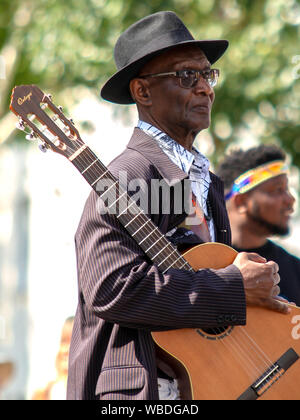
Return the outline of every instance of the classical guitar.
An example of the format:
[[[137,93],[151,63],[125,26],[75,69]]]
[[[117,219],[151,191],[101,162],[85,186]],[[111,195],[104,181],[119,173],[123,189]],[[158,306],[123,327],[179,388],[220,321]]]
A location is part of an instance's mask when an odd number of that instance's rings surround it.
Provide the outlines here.
[[[183,329],[151,333],[156,345],[159,358],[177,378],[182,399],[222,400],[236,399],[245,400],[268,399],[281,400],[300,399],[300,308],[291,306],[291,314],[285,315],[260,308],[248,307],[247,312],[247,326],[229,326],[223,328],[199,329]],[[12,93],[10,109],[19,117],[18,128],[29,131],[26,137],[30,139],[39,138],[42,150],[50,149],[66,157],[77,169],[102,199],[106,200],[112,190],[117,191],[113,204],[119,203],[116,217],[152,261],[163,273],[172,268],[195,271],[201,268],[222,268],[232,263],[237,253],[231,248],[223,244],[213,243],[196,246],[182,255],[177,250],[121,187],[116,179],[82,140],[72,121],[63,114],[61,108],[54,105],[50,96],[43,93],[37,86],[31,85],[16,86]],[[110,180],[110,186],[101,192],[97,188],[97,183],[103,178]]]

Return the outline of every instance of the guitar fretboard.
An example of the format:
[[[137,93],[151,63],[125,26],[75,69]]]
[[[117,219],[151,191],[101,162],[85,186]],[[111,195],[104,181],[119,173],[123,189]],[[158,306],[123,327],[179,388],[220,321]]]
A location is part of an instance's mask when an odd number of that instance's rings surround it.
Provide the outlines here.
[[[178,268],[192,271],[192,267],[188,263],[181,255],[178,251],[160,231],[159,229],[128,194],[126,190],[122,188],[118,181],[107,168],[87,146],[76,156],[71,160],[73,164],[86,180],[103,201],[109,204],[106,208],[106,211],[114,213],[120,222],[146,254],[157,267],[164,273],[171,268]],[[106,187],[104,191],[102,187],[105,183]]]

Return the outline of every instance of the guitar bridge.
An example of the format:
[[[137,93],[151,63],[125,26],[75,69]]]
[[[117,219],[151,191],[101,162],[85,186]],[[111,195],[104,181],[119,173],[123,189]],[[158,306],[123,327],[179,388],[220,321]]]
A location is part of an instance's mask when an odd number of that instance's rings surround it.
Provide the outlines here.
[[[260,397],[272,386],[278,381],[281,377],[299,358],[298,354],[291,348],[290,348],[253,383],[237,400],[256,400]]]

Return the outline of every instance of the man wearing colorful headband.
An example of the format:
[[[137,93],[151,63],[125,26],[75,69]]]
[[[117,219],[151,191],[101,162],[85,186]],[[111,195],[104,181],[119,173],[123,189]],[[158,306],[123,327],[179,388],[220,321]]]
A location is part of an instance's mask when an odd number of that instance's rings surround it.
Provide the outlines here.
[[[288,167],[285,154],[281,149],[275,146],[262,145],[245,151],[237,150],[226,156],[216,172],[224,182],[228,213],[231,225],[233,247],[239,251],[255,252],[269,260],[275,260],[279,266],[281,295],[300,306],[300,259],[288,253],[284,249],[268,239],[271,236],[286,236],[289,232],[289,223],[295,201],[289,190],[288,181]]]
[[[118,71],[105,83],[101,91],[101,97],[116,104],[136,104],[139,120],[127,147],[108,167],[118,180],[120,172],[126,173],[128,182],[142,180],[141,189],[149,193],[149,207],[143,211],[149,215],[155,227],[149,231],[149,221],[138,213],[129,217],[131,204],[116,216],[110,212],[100,214],[97,195],[92,191],[85,208],[76,236],[76,246],[78,262],[79,300],[74,326],[70,352],[68,387],[68,399],[178,399],[176,382],[171,379],[174,373],[156,351],[151,332],[187,328],[244,325],[246,321],[246,304],[263,306],[286,313],[290,310],[287,305],[277,299],[279,288],[278,265],[259,256],[239,254],[231,265],[219,270],[203,269],[194,272],[175,265],[182,257],[178,256],[162,270],[174,250],[167,253],[166,246],[159,245],[160,238],[159,231],[169,237],[178,233],[177,227],[186,219],[187,213],[174,208],[184,201],[185,186],[188,190],[190,199],[199,209],[199,227],[197,235],[182,226],[180,232],[183,239],[194,238],[193,244],[208,240],[230,244],[230,228],[225,206],[222,184],[218,178],[209,171],[209,162],[192,144],[200,131],[209,127],[211,110],[215,97],[214,88],[218,80],[219,70],[211,67],[227,50],[228,42],[224,40],[195,40],[181,20],[172,12],[160,12],[144,18],[129,27],[118,39],[114,52]],[[161,182],[169,191],[169,211],[162,211],[168,198],[159,191],[151,189],[153,179]],[[164,255],[159,264],[152,262],[158,255]],[[158,199],[157,211],[152,211],[152,203]],[[151,249],[155,250],[151,259],[146,253]],[[141,249],[147,239],[149,249]],[[113,144],[113,139],[104,139],[108,145]]]

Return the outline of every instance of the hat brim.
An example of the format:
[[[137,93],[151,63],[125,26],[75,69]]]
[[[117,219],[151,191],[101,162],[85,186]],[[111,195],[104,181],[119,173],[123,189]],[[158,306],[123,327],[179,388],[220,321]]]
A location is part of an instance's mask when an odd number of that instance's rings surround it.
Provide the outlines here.
[[[192,45],[199,46],[202,50],[211,64],[215,63],[225,52],[229,44],[227,40],[204,40],[206,41],[188,40],[190,41],[185,41],[154,51],[131,63],[115,73],[103,86],[100,93],[102,98],[108,101],[119,104],[132,104],[134,103],[129,90],[129,84],[130,80],[137,76],[142,67],[152,58],[161,53],[181,45]]]

